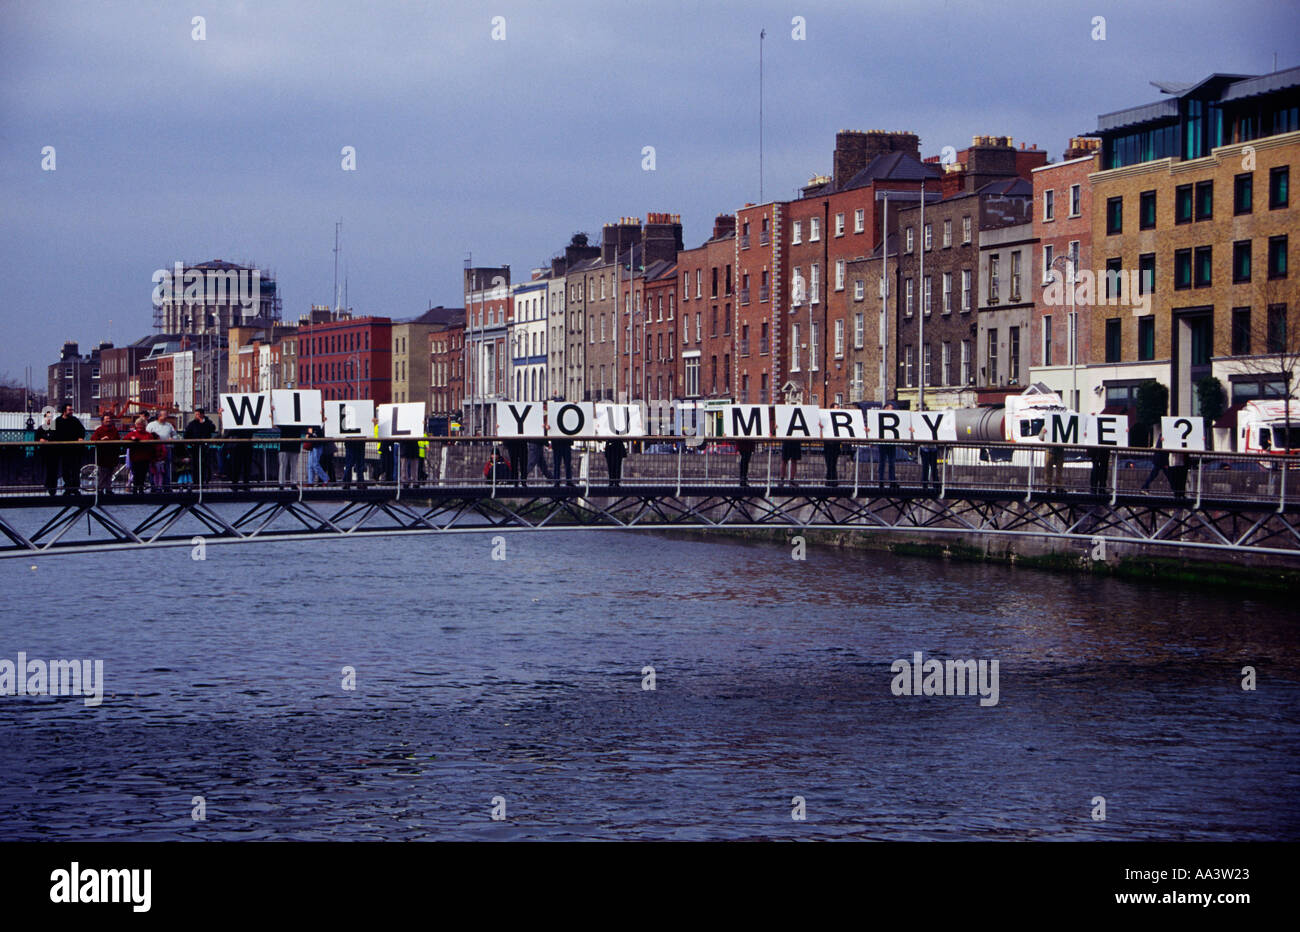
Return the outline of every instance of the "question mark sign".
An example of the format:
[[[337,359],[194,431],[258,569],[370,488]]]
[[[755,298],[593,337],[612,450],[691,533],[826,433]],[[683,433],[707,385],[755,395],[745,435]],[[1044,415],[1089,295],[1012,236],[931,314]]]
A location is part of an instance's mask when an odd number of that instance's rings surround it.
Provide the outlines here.
[[[1187,419],[1177,419],[1174,424],[1175,428],[1183,428],[1182,435],[1182,447],[1186,448],[1193,429],[1191,421]]]
[[[940,162],[944,165],[955,164],[957,154],[954,146],[944,146],[941,151]]]

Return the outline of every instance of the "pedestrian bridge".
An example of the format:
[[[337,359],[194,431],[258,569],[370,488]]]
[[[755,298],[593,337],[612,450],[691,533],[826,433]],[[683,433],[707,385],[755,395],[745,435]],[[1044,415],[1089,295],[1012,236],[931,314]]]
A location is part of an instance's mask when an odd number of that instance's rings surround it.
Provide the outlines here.
[[[497,442],[491,438],[429,438],[428,453],[417,463],[403,462],[397,449],[387,471],[372,455],[363,480],[344,483],[336,460],[334,481],[309,486],[298,462],[284,484],[279,483],[274,439],[177,443],[159,487],[134,492],[127,467],[111,464],[101,473],[89,444],[0,444],[9,455],[0,482],[0,558],[167,547],[295,540],[521,531],[819,529],[926,537],[1015,537],[1079,541],[1081,553],[1101,542],[1181,555],[1222,551],[1256,554],[1300,567],[1300,457],[1194,453],[1151,478],[1151,449],[1059,447],[1064,464],[1050,468],[1045,448],[1006,444],[941,444],[927,476],[913,444],[844,443],[829,463],[820,442],[803,442],[792,480],[783,478],[781,443],[760,443],[749,459],[747,483],[739,477],[740,457],[724,440],[692,449],[674,438],[652,438],[624,460],[615,484],[599,444],[574,448],[572,481],[534,475],[517,479],[504,467],[485,470]],[[53,453],[83,457],[80,490],[46,489],[42,460]],[[253,447],[253,477],[235,489],[225,474],[239,443]]]

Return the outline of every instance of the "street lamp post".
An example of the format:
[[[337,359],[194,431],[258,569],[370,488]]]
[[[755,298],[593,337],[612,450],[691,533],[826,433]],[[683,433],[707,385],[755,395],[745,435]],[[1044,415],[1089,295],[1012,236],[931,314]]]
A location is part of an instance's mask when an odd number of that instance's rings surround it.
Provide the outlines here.
[[[1072,256],[1065,254],[1054,259],[1051,265],[1053,271],[1060,266],[1067,270],[1068,284],[1070,292],[1070,308],[1067,332],[1069,362],[1072,370],[1072,409],[1078,412],[1080,406],[1077,376],[1077,311],[1075,301],[1075,279],[1077,270]]]

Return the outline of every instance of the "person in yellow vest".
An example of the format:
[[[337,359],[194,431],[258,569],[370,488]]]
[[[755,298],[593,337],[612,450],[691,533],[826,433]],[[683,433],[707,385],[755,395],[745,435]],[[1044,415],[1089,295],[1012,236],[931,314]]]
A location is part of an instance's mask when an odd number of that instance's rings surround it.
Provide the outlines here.
[[[429,440],[420,440],[418,443],[418,479],[422,484],[426,479],[427,474],[426,469],[426,465],[428,458]]]

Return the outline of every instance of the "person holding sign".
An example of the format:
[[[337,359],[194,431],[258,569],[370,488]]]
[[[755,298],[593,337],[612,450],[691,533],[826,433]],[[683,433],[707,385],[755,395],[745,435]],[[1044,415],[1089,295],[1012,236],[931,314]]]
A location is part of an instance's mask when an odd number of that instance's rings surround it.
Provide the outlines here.
[[[781,479],[783,483],[788,480],[790,487],[797,487],[798,484],[796,480],[798,465],[802,455],[801,441],[793,440],[784,440],[781,446]]]
[[[749,487],[748,477],[750,462],[756,446],[755,441],[749,438],[739,438],[736,442],[736,448],[739,455],[739,465],[738,470],[740,487]]]
[[[609,475],[609,483],[611,487],[619,488],[621,481],[622,464],[626,454],[626,445],[622,439],[616,438],[605,442],[604,453]]]

